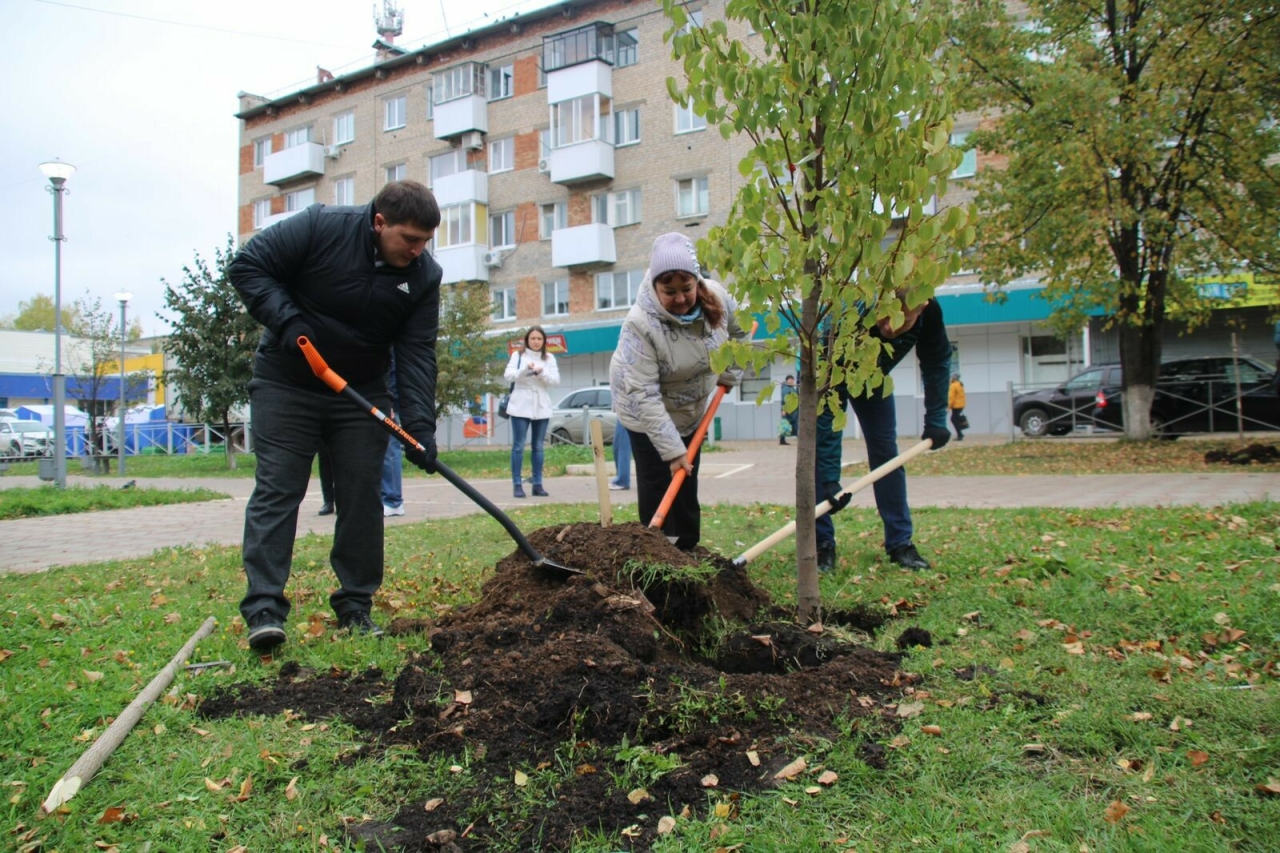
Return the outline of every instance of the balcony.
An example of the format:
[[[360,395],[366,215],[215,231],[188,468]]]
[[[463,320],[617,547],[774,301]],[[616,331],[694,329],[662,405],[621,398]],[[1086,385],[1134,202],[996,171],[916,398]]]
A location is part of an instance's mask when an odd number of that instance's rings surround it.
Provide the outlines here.
[[[550,158],[550,180],[554,183],[566,185],[582,181],[601,179],[612,179],[615,173],[614,166],[614,147],[612,143],[595,139],[589,139],[584,141],[553,149]]]
[[[271,215],[264,218],[260,226],[259,230],[263,230],[302,211],[300,210],[294,210]]]
[[[435,138],[443,140],[450,139],[471,131],[487,132],[487,102],[483,95],[473,95],[462,96],[441,104],[434,105],[433,126]]]
[[[472,243],[436,249],[434,257],[443,270],[442,284],[477,281],[489,282],[489,269],[485,262],[485,257],[489,252],[487,245]]]
[[[547,98],[549,105],[592,94],[598,94],[611,98],[612,94],[611,84],[612,66],[600,60],[594,60],[547,72]]]
[[[318,143],[306,142],[267,155],[264,162],[263,179],[266,184],[280,186],[296,179],[324,175],[324,146]]]
[[[440,207],[471,201],[488,204],[487,173],[472,169],[468,169],[454,174],[434,179],[432,189],[434,195]]]
[[[613,229],[609,225],[597,223],[553,230],[552,235],[552,267],[571,267],[598,264],[611,264],[616,262],[616,250]]]

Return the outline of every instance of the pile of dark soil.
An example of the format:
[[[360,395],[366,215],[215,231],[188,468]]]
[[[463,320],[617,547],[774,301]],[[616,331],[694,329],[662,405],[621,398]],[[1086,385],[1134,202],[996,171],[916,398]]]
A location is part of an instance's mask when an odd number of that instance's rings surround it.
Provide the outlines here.
[[[1267,464],[1280,462],[1280,449],[1273,445],[1266,445],[1254,443],[1238,449],[1217,449],[1206,452],[1204,458],[1206,464],[1226,464],[1247,466],[1253,464]]]
[[[239,687],[204,700],[199,711],[208,717],[275,712],[285,707],[312,717],[338,716],[369,733],[370,743],[348,761],[375,755],[390,745],[410,745],[424,756],[468,756],[473,787],[437,803],[409,802],[389,821],[349,827],[347,832],[373,849],[425,850],[566,849],[584,828],[602,832],[630,850],[649,849],[663,815],[700,814],[734,794],[776,785],[775,773],[805,753],[811,762],[845,725],[873,716],[877,733],[889,730],[879,711],[916,677],[898,670],[901,655],[859,647],[848,631],[787,623],[742,569],[703,548],[686,555],[643,526],[578,524],[532,532],[533,546],[556,562],[586,570],[572,577],[533,568],[518,551],[501,561],[477,603],[430,626],[397,623],[398,630],[429,629],[432,652],[409,659],[392,686],[377,673],[307,675],[285,666],[277,682],[267,688]],[[546,802],[522,813],[504,809],[517,770],[546,787]],[[828,621],[875,631],[886,617],[870,610],[831,615]],[[863,760],[882,762],[883,750],[869,742]],[[390,691],[393,701],[370,704],[365,697]]]

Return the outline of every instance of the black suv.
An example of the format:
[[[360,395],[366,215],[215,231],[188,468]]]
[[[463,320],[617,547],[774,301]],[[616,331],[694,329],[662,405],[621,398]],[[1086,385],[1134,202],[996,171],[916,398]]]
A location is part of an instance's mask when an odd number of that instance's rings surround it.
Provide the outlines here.
[[[1252,357],[1219,356],[1176,359],[1161,364],[1150,416],[1154,433],[1167,437],[1190,433],[1235,431],[1241,424],[1246,431],[1280,430],[1280,399],[1273,385],[1273,369]],[[1027,436],[1064,435],[1078,426],[1091,425],[1102,429],[1123,430],[1123,397],[1119,365],[1099,365],[1075,375],[1062,387],[1015,396],[1013,417]],[[1237,418],[1237,400],[1242,420]]]

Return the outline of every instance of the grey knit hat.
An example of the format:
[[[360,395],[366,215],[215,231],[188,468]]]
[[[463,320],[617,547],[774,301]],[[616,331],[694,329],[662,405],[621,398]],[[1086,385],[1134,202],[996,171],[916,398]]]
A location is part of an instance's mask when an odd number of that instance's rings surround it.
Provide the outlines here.
[[[680,271],[689,273],[699,279],[703,277],[696,255],[694,244],[683,234],[676,232],[670,232],[655,238],[649,268],[651,282],[664,273],[671,271]]]

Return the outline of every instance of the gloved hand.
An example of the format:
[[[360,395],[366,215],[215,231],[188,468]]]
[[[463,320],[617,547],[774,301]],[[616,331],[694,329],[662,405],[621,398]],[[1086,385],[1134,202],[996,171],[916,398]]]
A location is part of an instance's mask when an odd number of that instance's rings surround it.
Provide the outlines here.
[[[411,433],[425,449],[405,448],[405,457],[413,464],[427,473],[432,474],[436,473],[437,447],[434,433]]]
[[[827,514],[833,514],[848,506],[853,497],[851,493],[841,495],[841,483],[832,481],[821,484],[818,488],[817,500],[819,505],[824,501],[829,501],[832,507]]]
[[[300,355],[302,351],[298,345],[298,338],[305,335],[313,344],[315,340],[315,333],[306,321],[300,316],[296,316],[288,321],[281,331],[281,345],[287,352]]]
[[[932,441],[932,450],[938,450],[947,444],[951,437],[950,431],[945,428],[931,427],[926,425],[921,438]]]

